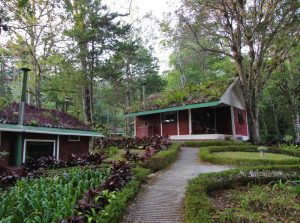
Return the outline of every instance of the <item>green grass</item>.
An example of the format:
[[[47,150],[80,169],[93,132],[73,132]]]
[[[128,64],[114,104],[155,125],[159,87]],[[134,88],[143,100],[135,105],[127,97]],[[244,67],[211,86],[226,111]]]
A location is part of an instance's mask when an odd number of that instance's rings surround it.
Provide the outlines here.
[[[258,159],[267,160],[299,160],[300,162],[300,158],[298,157],[291,156],[282,154],[268,153],[264,153],[262,158],[261,156],[260,158],[260,153],[258,152],[235,152],[229,151],[231,152],[221,152],[211,153],[212,155],[232,159],[245,159],[254,160]]]
[[[232,145],[218,146],[200,147],[200,158],[205,161],[218,164],[241,165],[247,165],[251,166],[260,165],[291,165],[300,163],[299,153],[291,151],[283,150],[279,148],[272,147],[268,147],[268,153],[264,153],[266,156],[266,158],[262,158],[258,155],[260,154],[256,146],[244,144],[242,145]],[[267,156],[271,153],[272,155]],[[236,156],[234,155],[236,152]],[[278,156],[275,155],[278,154]]]

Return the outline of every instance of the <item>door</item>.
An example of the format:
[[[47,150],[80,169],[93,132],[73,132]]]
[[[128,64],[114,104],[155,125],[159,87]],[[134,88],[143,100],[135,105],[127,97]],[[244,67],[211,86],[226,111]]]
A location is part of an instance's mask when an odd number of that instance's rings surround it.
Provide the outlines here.
[[[54,157],[55,155],[55,141],[41,141],[29,140],[25,140],[24,145],[25,158],[24,156],[23,161],[24,162],[31,160],[35,160],[41,157],[46,157],[50,156]]]

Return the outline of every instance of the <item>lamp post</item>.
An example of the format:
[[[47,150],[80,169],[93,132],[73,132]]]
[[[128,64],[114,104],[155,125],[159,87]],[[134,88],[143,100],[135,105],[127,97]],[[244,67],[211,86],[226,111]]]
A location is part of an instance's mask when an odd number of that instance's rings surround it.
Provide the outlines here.
[[[28,68],[21,68],[21,69],[23,72],[22,92],[21,97],[21,101],[19,105],[18,120],[18,124],[19,126],[23,126],[24,122],[25,106],[26,100],[27,82],[28,76],[28,72],[31,70]],[[16,146],[15,161],[15,165],[17,166],[21,166],[22,162],[22,133],[18,133],[16,141]]]
[[[68,103],[71,101],[67,98],[65,98],[65,113],[68,113]]]

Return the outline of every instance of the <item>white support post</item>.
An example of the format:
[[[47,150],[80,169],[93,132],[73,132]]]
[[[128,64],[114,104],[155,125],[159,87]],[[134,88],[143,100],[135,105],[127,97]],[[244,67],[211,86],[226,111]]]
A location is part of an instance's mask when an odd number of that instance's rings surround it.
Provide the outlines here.
[[[177,135],[181,135],[178,133],[180,133],[179,124],[179,112],[177,109]]]
[[[235,126],[234,115],[234,111],[233,106],[230,106],[231,112],[231,118],[232,132],[234,139],[236,138],[236,131]]]
[[[191,109],[188,109],[188,116],[189,130],[189,135],[193,134],[192,133],[192,116]]]
[[[162,119],[161,115],[162,117],[162,113],[160,113],[160,127],[161,131],[160,132],[161,134],[159,135],[163,136],[163,130]]]
[[[137,132],[137,129],[136,116],[134,118],[134,135],[136,138],[137,134],[136,136]]]
[[[56,153],[56,159],[59,160],[60,146],[60,137],[61,136],[57,135],[57,147],[56,151],[57,155]]]

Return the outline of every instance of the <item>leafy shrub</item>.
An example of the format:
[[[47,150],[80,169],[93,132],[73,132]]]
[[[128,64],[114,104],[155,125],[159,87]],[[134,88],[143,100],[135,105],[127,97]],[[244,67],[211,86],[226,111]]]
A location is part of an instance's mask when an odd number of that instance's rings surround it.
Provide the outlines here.
[[[72,154],[68,159],[64,160],[56,160],[56,158],[51,156],[47,157],[42,157],[36,160],[27,161],[23,166],[23,168],[24,168],[28,171],[36,170],[41,168],[45,169],[56,168],[61,168],[78,166],[95,165],[101,165],[102,161],[107,157],[102,153],[97,153],[93,154],[91,153],[87,153],[89,154],[84,154],[78,157],[76,155]]]
[[[212,206],[208,197],[211,192],[216,190],[234,188],[240,186],[244,186],[250,184],[266,184],[270,182],[276,181],[280,179],[291,179],[289,180],[299,179],[300,175],[300,165],[292,165],[280,166],[262,166],[252,167],[230,170],[219,173],[212,173],[202,174],[193,180],[189,181],[186,193],[185,204],[185,222],[190,223],[207,223],[214,222],[211,216]]]
[[[133,174],[134,172],[133,178],[122,190],[115,193],[115,198],[111,200],[111,201],[108,205],[104,207],[103,211],[101,211],[97,217],[97,223],[118,223],[130,201],[134,199],[139,190],[141,183],[145,182],[150,172],[150,170],[138,167],[133,169]]]
[[[145,149],[149,147],[156,148],[154,149],[161,150],[166,149],[171,143],[169,137],[157,136],[152,136],[154,137],[134,138],[122,138],[118,139],[112,138],[107,138],[99,139],[96,143],[95,149],[103,149],[113,147],[117,147],[117,148],[126,150],[131,149]]]
[[[161,151],[157,153],[145,161],[140,163],[141,166],[151,170],[154,172],[158,171],[166,167],[170,164],[176,160],[181,144],[179,143],[173,143],[168,149],[168,150]]]
[[[66,172],[62,175],[51,178],[42,178],[33,180],[29,179],[23,179],[18,181],[15,186],[3,192],[2,196],[0,198],[0,219],[11,219],[10,222],[57,222],[57,221],[73,214],[76,201],[84,191],[90,188],[93,188],[99,185],[107,178],[108,170],[104,169],[101,170],[88,168],[83,170],[79,169]]]
[[[236,141],[230,141],[232,140],[224,141],[220,140],[214,141],[216,140],[211,140],[209,141],[193,141],[185,142],[181,145],[183,146],[196,147],[202,147],[219,146],[223,146],[240,145],[250,145],[249,143]]]
[[[0,151],[0,158],[3,158],[9,156],[9,152],[5,151]]]
[[[95,222],[95,216],[97,216],[99,212],[115,198],[115,192],[121,190],[132,178],[132,173],[131,168],[128,163],[122,161],[117,162],[112,162],[111,171],[110,175],[101,185],[97,185],[85,192],[83,198],[78,201],[75,209],[75,213],[71,218],[70,216],[67,220],[63,220],[59,222]]]

